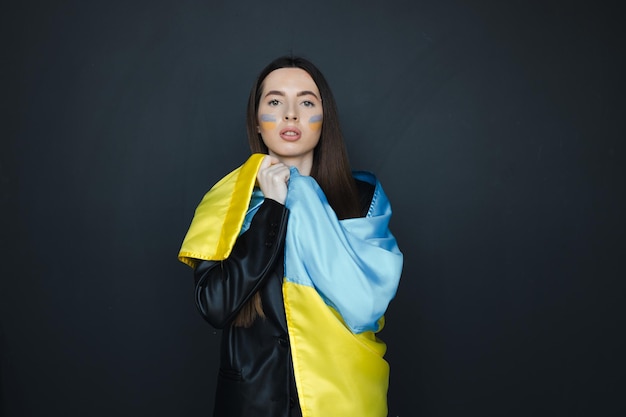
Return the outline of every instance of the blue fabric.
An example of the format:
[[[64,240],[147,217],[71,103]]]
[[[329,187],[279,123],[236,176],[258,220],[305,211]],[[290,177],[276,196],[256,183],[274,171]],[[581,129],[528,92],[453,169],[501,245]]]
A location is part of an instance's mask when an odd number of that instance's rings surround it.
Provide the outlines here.
[[[247,231],[250,226],[252,219],[257,211],[264,200],[264,197],[262,193],[259,188],[254,188],[251,198],[250,203],[245,216],[240,233],[240,235],[246,231]]]
[[[355,172],[354,177],[375,186],[373,198],[366,217],[339,220],[329,204],[322,190],[312,177],[300,175],[295,167],[292,166],[285,205],[290,210],[285,245],[285,275],[287,280],[299,284],[314,287],[326,303],[337,311],[353,333],[379,330],[379,321],[396,293],[403,265],[403,256],[388,226],[391,215],[390,203],[380,184],[372,174],[364,172]],[[257,189],[253,194],[242,232],[249,227],[250,221],[262,201],[262,193]]]
[[[373,175],[362,172],[354,176],[375,185],[373,199],[366,217],[338,220],[321,189],[312,177],[302,176],[292,166],[286,205],[290,212],[287,230],[285,256],[285,274],[287,280],[314,287],[327,304],[339,312],[347,326],[355,333],[378,330],[378,321],[383,315],[396,292],[402,270],[403,256],[398,247],[396,240],[388,228],[391,212],[391,206],[380,184]]]

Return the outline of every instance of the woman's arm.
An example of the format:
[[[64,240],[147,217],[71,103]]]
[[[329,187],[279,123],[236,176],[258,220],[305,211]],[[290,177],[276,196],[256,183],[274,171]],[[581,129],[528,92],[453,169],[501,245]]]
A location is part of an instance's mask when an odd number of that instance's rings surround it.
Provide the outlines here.
[[[236,316],[241,308],[260,287],[268,273],[276,267],[276,262],[283,262],[283,253],[281,249],[285,239],[288,211],[285,206],[271,199],[266,199],[254,216],[248,230],[239,236],[229,257],[222,261],[201,261],[194,270],[196,304],[203,317],[215,328],[222,328],[228,325]]]

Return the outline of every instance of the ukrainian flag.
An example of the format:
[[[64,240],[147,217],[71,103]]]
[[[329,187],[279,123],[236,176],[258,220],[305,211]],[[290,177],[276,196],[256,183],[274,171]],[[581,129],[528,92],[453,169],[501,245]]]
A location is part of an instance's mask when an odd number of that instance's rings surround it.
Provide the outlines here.
[[[356,177],[376,185],[371,206],[365,218],[338,220],[323,193],[313,178],[301,175],[292,167],[286,206],[290,211],[285,247],[285,274],[283,294],[296,381],[303,417],[357,416],[362,417],[382,417],[387,415],[387,398],[389,367],[383,357],[387,346],[375,336],[384,324],[384,313],[397,288],[402,268],[402,255],[388,227],[391,210],[388,200],[379,183],[370,173],[355,173]],[[246,218],[257,172],[264,155],[255,154],[243,165],[218,182],[201,201],[180,251],[178,259],[193,267],[197,259],[218,260],[227,258]]]

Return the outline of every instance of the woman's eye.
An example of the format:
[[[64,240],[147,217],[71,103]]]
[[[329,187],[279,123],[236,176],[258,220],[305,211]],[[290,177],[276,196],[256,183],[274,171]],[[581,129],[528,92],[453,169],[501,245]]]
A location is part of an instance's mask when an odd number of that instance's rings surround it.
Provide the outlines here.
[[[276,106],[281,102],[277,101],[279,100],[273,99],[268,102],[268,105],[272,106]]]
[[[313,102],[309,101],[304,101],[302,104],[306,107],[313,107],[316,105]]]

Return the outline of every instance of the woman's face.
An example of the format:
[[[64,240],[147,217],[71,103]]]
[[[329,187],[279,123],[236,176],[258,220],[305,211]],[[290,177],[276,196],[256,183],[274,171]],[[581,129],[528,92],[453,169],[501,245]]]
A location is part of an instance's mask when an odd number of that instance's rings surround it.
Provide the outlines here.
[[[314,150],[320,139],[323,109],[320,94],[316,84],[307,72],[299,68],[283,68],[272,71],[263,82],[257,117],[258,130],[271,155],[275,156],[285,164],[292,165],[309,170],[312,163]]]

